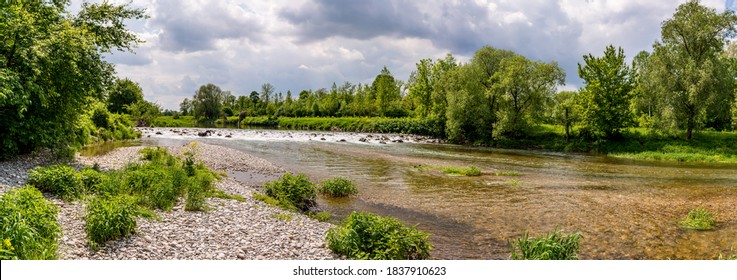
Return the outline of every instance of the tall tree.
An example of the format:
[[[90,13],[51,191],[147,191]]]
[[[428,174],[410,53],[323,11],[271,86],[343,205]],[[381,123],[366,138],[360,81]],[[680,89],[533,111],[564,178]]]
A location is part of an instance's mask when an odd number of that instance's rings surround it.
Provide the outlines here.
[[[493,82],[490,90],[495,91],[503,100],[501,127],[504,134],[513,138],[521,137],[529,127],[531,122],[539,119],[546,103],[550,100],[557,90],[557,86],[563,84],[565,77],[564,71],[555,63],[548,63],[532,61],[523,56],[517,55],[500,60],[498,71],[490,78]]]
[[[117,113],[131,113],[124,107],[142,100],[143,100],[143,93],[139,84],[126,78],[127,79],[117,79],[108,96],[107,101],[107,107],[110,112]]]
[[[567,91],[563,91],[558,93],[554,96],[555,104],[553,111],[553,117],[555,122],[560,125],[564,125],[565,136],[567,141],[570,140],[571,135],[571,131],[574,124],[579,121],[578,107],[576,106],[577,92]]]
[[[194,110],[194,117],[199,120],[212,122],[219,117],[221,112],[223,99],[223,91],[216,85],[209,83],[209,84],[201,86],[196,92],[193,98]]]
[[[270,103],[272,96],[273,95],[275,90],[274,86],[269,83],[264,83],[261,87],[260,97],[263,102],[267,104]]]
[[[374,80],[371,87],[376,97],[376,105],[379,110],[379,112],[383,117],[390,113],[398,106],[394,103],[400,99],[399,89],[393,76],[385,66]]]
[[[82,144],[77,124],[91,100],[101,100],[113,82],[114,66],[104,60],[103,53],[107,53],[114,49],[128,51],[141,42],[134,33],[128,31],[123,23],[127,19],[139,19],[144,17],[144,11],[131,8],[127,5],[116,5],[105,2],[101,4],[84,4],[77,16],[65,11],[70,1],[57,0],[53,1],[0,1],[0,120],[0,157],[29,152],[42,147],[65,148]]]
[[[707,109],[716,102],[728,102],[725,93],[733,94],[734,77],[724,65],[725,61],[720,57],[727,37],[736,31],[737,16],[729,10],[719,14],[713,9],[703,6],[697,1],[690,1],[679,6],[673,16],[662,23],[661,42],[654,43],[654,52],[649,64],[652,68],[655,88],[663,103],[659,111],[661,127],[685,129],[687,139],[691,139],[693,131],[703,126],[706,121]]]
[[[624,52],[622,48],[615,49],[615,47],[610,45],[606,49],[603,57],[595,57],[590,54],[583,56],[585,65],[578,64],[579,75],[584,81],[584,87],[581,92],[579,100],[582,108],[581,116],[586,129],[595,135],[610,138],[621,135],[622,130],[632,124],[632,116],[629,109],[634,85],[633,74],[626,62]]]

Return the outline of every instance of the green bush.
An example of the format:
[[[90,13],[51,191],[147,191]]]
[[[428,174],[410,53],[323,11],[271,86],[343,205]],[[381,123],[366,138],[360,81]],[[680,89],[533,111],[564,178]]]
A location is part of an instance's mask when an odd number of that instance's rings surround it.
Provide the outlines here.
[[[336,177],[327,180],[323,182],[319,190],[320,192],[333,197],[343,197],[352,195],[357,193],[358,191],[356,187],[352,181],[347,178],[343,177]]]
[[[43,197],[40,191],[29,185],[15,190],[11,190],[0,198],[0,240],[3,245],[0,248],[0,259],[56,259],[57,239],[61,230],[56,218],[57,208]]]
[[[113,197],[105,196],[99,196],[92,199],[86,207],[85,224],[85,228],[90,244],[93,248],[106,241],[124,237],[134,232],[137,224],[135,217],[138,211],[133,198],[128,196],[122,195]]]
[[[84,192],[84,185],[81,175],[71,167],[57,164],[46,167],[38,167],[28,173],[28,183],[34,186],[40,190],[46,192],[59,196],[65,200],[72,200],[80,197]]]
[[[263,190],[265,194],[277,200],[282,208],[290,210],[298,210],[306,213],[311,208],[316,206],[316,193],[314,185],[304,174],[293,175],[289,173],[286,173],[277,180],[265,183]]]
[[[212,184],[213,178],[211,174],[207,172],[200,171],[192,178],[192,182],[188,186],[187,190],[187,194],[185,206],[185,210],[190,211],[203,211],[207,209],[207,204],[206,199],[208,195],[212,192]]]
[[[102,183],[106,176],[102,173],[90,168],[85,168],[79,171],[85,190],[90,193],[97,193],[100,189]]]
[[[313,219],[317,220],[321,222],[328,222],[331,216],[329,213],[325,212],[318,212],[313,214],[311,212],[308,216]]]
[[[556,229],[553,233],[539,237],[530,237],[526,232],[522,238],[518,238],[515,243],[510,243],[511,259],[516,260],[578,260],[577,252],[579,248],[579,241],[581,237],[581,233],[566,234]]]
[[[681,227],[686,229],[703,230],[709,230],[714,228],[716,224],[715,218],[712,213],[708,210],[702,207],[698,207],[691,210],[688,214],[685,220],[681,221]]]
[[[426,259],[430,257],[431,244],[427,240],[429,235],[413,227],[406,226],[394,218],[377,216],[370,213],[360,212],[354,212],[344,220],[341,226],[327,230],[326,241],[329,247],[333,252],[344,255],[352,259],[395,260],[409,260]]]
[[[169,154],[164,148],[158,147],[155,148],[149,147],[139,150],[142,155],[141,159],[147,160],[156,163],[164,163],[169,166],[173,165],[176,161],[174,157]]]

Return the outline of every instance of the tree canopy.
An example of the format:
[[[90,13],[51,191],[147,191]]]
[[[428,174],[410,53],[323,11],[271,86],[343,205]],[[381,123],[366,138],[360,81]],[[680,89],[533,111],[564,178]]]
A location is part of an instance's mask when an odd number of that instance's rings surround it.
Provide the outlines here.
[[[32,151],[42,147],[65,148],[82,144],[78,132],[80,117],[91,104],[90,100],[103,100],[113,83],[115,71],[113,65],[105,61],[102,55],[114,49],[128,51],[141,42],[134,33],[128,31],[123,23],[124,19],[139,19],[144,17],[144,11],[131,8],[127,5],[116,5],[106,2],[99,4],[84,3],[78,15],[72,15],[66,10],[70,1],[56,0],[52,1],[0,1],[0,120],[0,156],[7,156]]]

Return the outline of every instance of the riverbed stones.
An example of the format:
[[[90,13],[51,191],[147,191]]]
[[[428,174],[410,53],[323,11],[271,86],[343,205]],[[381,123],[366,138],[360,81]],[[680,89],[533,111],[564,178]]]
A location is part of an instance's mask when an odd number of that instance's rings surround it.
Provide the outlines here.
[[[223,178],[215,187],[226,193],[243,196],[246,202],[216,198],[208,198],[209,212],[185,212],[182,200],[170,212],[156,211],[160,218],[150,220],[139,218],[136,232],[126,238],[110,241],[100,246],[99,250],[92,250],[88,245],[84,228],[84,201],[66,202],[53,197],[49,198],[60,210],[57,217],[62,229],[58,253],[61,259],[95,260],[100,259],[319,259],[335,259],[340,258],[327,248],[324,241],[325,232],[334,225],[311,219],[304,215],[274,208],[252,198],[252,193],[258,191],[258,186],[245,185],[231,178]],[[196,146],[199,151],[197,158],[210,168],[222,172],[234,171],[268,173],[283,173],[282,169],[266,161],[235,150],[200,143]],[[38,157],[22,157],[12,160],[0,162],[0,192],[4,193],[23,184],[28,170],[38,165],[47,165],[53,162],[48,156]],[[97,163],[104,170],[122,168],[126,163],[140,161],[139,147],[123,147],[101,156],[76,158],[75,164],[90,165]],[[277,213],[288,214],[293,217],[289,222],[273,218]],[[181,154],[185,147],[166,147],[172,154]]]

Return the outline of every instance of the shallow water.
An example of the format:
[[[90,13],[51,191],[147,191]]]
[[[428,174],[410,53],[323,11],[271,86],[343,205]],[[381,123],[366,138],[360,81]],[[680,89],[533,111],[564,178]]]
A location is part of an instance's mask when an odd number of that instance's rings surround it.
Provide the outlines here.
[[[725,255],[737,253],[737,165],[665,163],[615,159],[602,156],[488,149],[436,144],[396,143],[383,144],[357,142],[366,135],[351,133],[320,133],[253,130],[217,130],[223,135],[232,134],[231,138],[219,137],[196,137],[165,133],[144,138],[143,144],[180,145],[193,140],[235,148],[271,161],[291,172],[304,172],[317,182],[337,175],[348,176],[357,183],[359,190],[358,198],[338,199],[321,199],[320,204],[338,220],[352,211],[366,211],[393,216],[430,233],[433,246],[433,259],[505,259],[509,257],[508,241],[520,236],[526,231],[533,235],[549,232],[557,228],[583,233],[579,254],[582,259],[715,259],[720,253]],[[679,229],[678,222],[695,206],[703,206],[716,212],[718,227],[714,230],[701,232]],[[451,177],[433,169],[417,168],[422,165],[451,166],[478,166],[484,174],[478,177]],[[496,171],[517,171],[522,176],[496,176]]]

